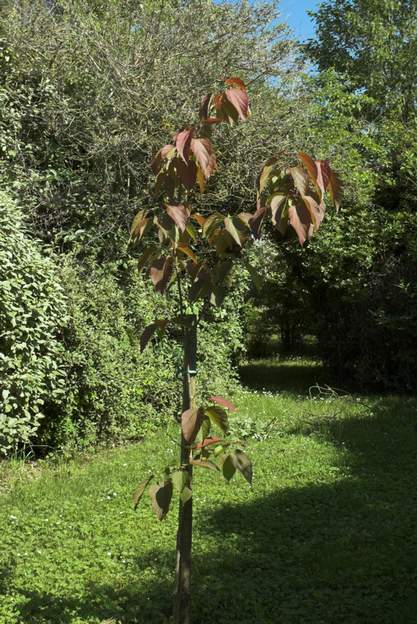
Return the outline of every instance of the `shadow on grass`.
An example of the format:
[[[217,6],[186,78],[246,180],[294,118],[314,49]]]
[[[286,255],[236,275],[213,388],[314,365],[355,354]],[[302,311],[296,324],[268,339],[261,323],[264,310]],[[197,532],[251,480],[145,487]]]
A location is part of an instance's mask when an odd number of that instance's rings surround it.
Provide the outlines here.
[[[342,446],[348,451],[340,456],[349,475],[333,482],[280,490],[245,504],[229,504],[211,513],[201,513],[197,519],[219,548],[204,555],[197,553],[194,560],[194,624],[415,624],[417,617],[417,436],[415,429],[417,400],[386,398],[374,403],[373,414],[332,423],[311,422],[291,433],[308,436],[324,435],[329,442]],[[82,598],[62,599],[48,595],[26,594],[26,602],[20,610],[24,624],[71,624],[81,618],[90,621],[116,620],[126,624],[155,624],[169,621],[164,616],[164,607],[168,606],[172,587],[163,580],[136,587],[133,578],[129,588],[90,585],[87,595]],[[159,552],[137,561],[137,567],[154,564],[170,570],[171,554]]]
[[[277,358],[276,360],[266,359],[256,360],[252,361],[248,364],[241,366],[239,370],[240,378],[243,385],[252,390],[267,390],[273,392],[285,393],[291,395],[307,395],[310,387],[317,384],[322,385],[330,383],[330,374],[319,360],[307,360],[298,358],[290,359],[281,359]]]

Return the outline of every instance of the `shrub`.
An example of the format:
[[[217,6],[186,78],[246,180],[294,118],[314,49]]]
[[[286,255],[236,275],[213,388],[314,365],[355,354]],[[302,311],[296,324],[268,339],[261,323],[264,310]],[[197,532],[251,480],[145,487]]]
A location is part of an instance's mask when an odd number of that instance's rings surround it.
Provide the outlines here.
[[[0,414],[0,453],[4,454],[30,442],[45,417],[52,419],[63,399],[65,386],[65,372],[63,364],[63,349],[60,337],[67,319],[65,298],[57,267],[52,258],[45,254],[38,242],[29,238],[25,231],[20,210],[4,192],[0,192],[0,263],[1,269],[0,292],[0,375],[1,379]]]

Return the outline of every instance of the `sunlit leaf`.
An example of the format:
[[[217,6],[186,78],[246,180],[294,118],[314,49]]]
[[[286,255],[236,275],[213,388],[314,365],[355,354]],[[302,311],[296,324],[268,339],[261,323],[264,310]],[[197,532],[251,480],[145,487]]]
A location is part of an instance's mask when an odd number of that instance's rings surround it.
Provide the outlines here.
[[[307,173],[300,167],[293,167],[288,169],[288,171],[292,177],[295,187],[301,195],[305,195],[308,192],[309,180]]]
[[[180,495],[180,498],[183,504],[184,504],[189,501],[192,497],[192,490],[187,486],[185,486],[182,491]]]
[[[210,395],[209,400],[221,406],[226,408],[230,411],[232,412],[237,411],[237,408],[232,402],[225,398],[221,396],[215,395],[216,396],[211,396]]]
[[[211,445],[216,444],[220,441],[220,438],[216,436],[209,437],[205,438],[199,443],[192,448],[198,449],[201,449]]]
[[[249,99],[248,95],[246,91],[239,88],[230,88],[225,91],[225,95],[228,100],[233,106],[236,110],[241,120],[245,121],[249,115]]]
[[[200,138],[196,139],[194,137],[191,141],[191,149],[202,172],[207,180],[212,174],[216,168],[216,159],[211,142],[206,138]]]
[[[231,77],[225,80],[225,84],[230,87],[236,87],[244,91],[246,91],[246,87],[244,82],[243,81],[243,80],[238,77]]]
[[[261,172],[258,178],[258,189],[259,193],[262,193],[269,180],[270,174],[274,171],[277,161],[277,157],[271,157],[264,163],[262,167]]]
[[[187,471],[185,470],[178,470],[173,472],[171,476],[172,482],[176,490],[181,493],[185,486],[189,485],[189,475]]]
[[[177,151],[179,155],[186,164],[189,159],[191,141],[194,135],[194,128],[186,128],[174,136],[174,141]]]
[[[161,167],[164,160],[174,156],[175,152],[175,148],[172,144],[168,144],[160,149],[152,161],[151,166],[155,174],[159,172]]]
[[[166,212],[177,225],[181,232],[184,232],[190,215],[188,208],[181,204],[182,205],[166,205]]]
[[[317,167],[313,159],[307,154],[303,152],[299,152],[298,155],[299,158],[306,168],[311,179],[315,184],[317,180],[317,173],[318,175]]]
[[[229,216],[224,219],[225,229],[226,227],[226,229],[232,237],[235,242],[240,246],[242,246],[242,245],[239,234],[233,222],[232,218]]]
[[[181,428],[184,439],[189,444],[193,443],[200,429],[204,415],[204,411],[200,408],[190,408],[182,413],[181,418]]]
[[[177,250],[181,252],[191,258],[192,261],[196,264],[197,264],[198,260],[197,256],[195,254],[188,246],[182,245],[181,244],[177,246]]]
[[[205,409],[205,414],[209,416],[213,423],[217,425],[225,434],[228,429],[228,418],[227,414],[225,410],[219,406],[210,406]]]
[[[301,200],[295,205],[289,205],[288,210],[289,222],[297,234],[300,244],[302,245],[311,238],[314,230],[309,211],[307,209],[303,201]]]

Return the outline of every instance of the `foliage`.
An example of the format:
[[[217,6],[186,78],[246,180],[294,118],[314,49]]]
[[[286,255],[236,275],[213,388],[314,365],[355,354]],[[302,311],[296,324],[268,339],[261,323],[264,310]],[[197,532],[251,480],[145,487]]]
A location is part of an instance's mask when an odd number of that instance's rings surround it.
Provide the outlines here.
[[[14,155],[10,151],[4,164],[11,185],[21,196],[40,235],[66,251],[74,248],[82,255],[99,255],[100,259],[119,259],[132,211],[141,207],[152,208],[155,200],[149,189],[153,178],[149,163],[164,139],[183,125],[196,122],[195,102],[224,76],[241,72],[251,85],[254,120],[251,126],[235,128],[235,132],[225,132],[219,142],[219,153],[225,174],[211,185],[202,201],[205,205],[221,208],[227,203],[232,213],[250,204],[254,181],[266,148],[272,150],[281,139],[287,145],[290,139],[293,113],[284,96],[293,66],[289,55],[292,46],[272,4],[190,2],[138,3],[76,3],[69,0],[60,3],[60,12],[50,12],[42,0],[3,3],[2,35],[10,62],[1,87],[6,106],[15,113],[12,121],[5,118],[9,134],[14,137]],[[280,90],[269,88],[266,80],[285,77]]]
[[[0,192],[0,263],[2,274],[0,285],[0,324],[1,328],[0,349],[1,394],[0,399],[0,454],[9,453],[22,445],[30,445],[44,419],[53,420],[61,408],[65,396],[66,374],[62,336],[67,321],[67,304],[58,269],[52,256],[45,253],[38,241],[29,238],[20,209],[6,193]]]
[[[393,621],[413,622],[416,550],[415,518],[417,468],[414,431],[416,400],[403,397],[380,398],[365,396],[307,399],[307,388],[316,382],[316,363],[304,362],[304,385],[299,383],[295,362],[264,361],[262,367],[253,362],[250,380],[262,386],[269,370],[270,392],[241,392],[233,398],[240,411],[230,419],[241,427],[255,417],[259,432],[276,418],[268,437],[260,441],[249,435],[248,448],[256,469],[256,488],[249,492],[242,476],[233,485],[221,482],[211,470],[204,471],[194,485],[196,508],[194,565],[196,624],[214,624],[221,621],[267,624],[280,620],[293,624],[373,621],[389,624]],[[145,474],[177,452],[174,423],[165,432],[152,434],[142,443],[58,463],[12,464],[7,483],[1,473],[0,530],[2,536],[0,624],[48,624],[63,621],[79,624],[98,624],[104,621],[158,624],[167,619],[175,543],[172,535],[177,518],[169,513],[163,523],[155,524],[152,508],[142,505],[135,514],[128,504],[135,486],[135,471]],[[278,380],[280,393],[273,393],[273,379]]]

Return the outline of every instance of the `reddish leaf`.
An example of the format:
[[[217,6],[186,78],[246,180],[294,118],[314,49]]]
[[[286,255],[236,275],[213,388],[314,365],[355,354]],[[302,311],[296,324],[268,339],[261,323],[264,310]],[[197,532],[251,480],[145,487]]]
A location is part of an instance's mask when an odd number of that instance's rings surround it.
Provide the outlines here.
[[[189,247],[185,245],[180,244],[177,246],[177,250],[188,256],[192,261],[195,264],[197,264],[198,260],[196,255],[195,254]]]
[[[317,167],[313,159],[307,154],[303,152],[299,152],[298,155],[299,158],[306,168],[312,181],[316,183],[318,174]]]
[[[166,205],[166,209],[167,213],[179,228],[181,232],[185,232],[186,225],[190,214],[188,208],[181,204],[182,205]]]
[[[174,141],[177,151],[179,155],[186,164],[189,159],[189,155],[190,151],[191,141],[194,135],[194,128],[186,128],[174,136]]]
[[[331,170],[330,176],[329,187],[331,197],[335,205],[337,210],[341,207],[340,206],[342,195],[342,185],[337,173]]]
[[[159,150],[154,158],[151,163],[151,167],[155,174],[158,173],[162,165],[163,160],[165,160],[171,152],[174,154],[174,146],[171,144],[167,144]]]
[[[295,187],[300,194],[301,195],[305,195],[308,190],[308,184],[309,180],[308,176],[304,170],[300,167],[293,167],[288,169],[288,172],[292,177]]]
[[[225,79],[225,84],[230,87],[236,87],[244,91],[246,91],[246,87],[244,82],[238,77],[232,77],[226,80]]]
[[[197,162],[201,169],[207,180],[214,171],[216,167],[216,159],[211,142],[206,138],[202,138],[194,139],[194,137],[191,141],[191,149],[195,157]]]
[[[205,460],[193,459],[189,463],[195,466],[206,468],[218,471],[219,469],[217,465],[209,460]]]
[[[227,399],[221,396],[213,396],[209,397],[209,400],[228,409],[228,410],[232,412],[237,411],[237,410],[236,406]]]
[[[278,230],[284,235],[287,228],[288,216],[286,218],[283,214],[287,197],[288,196],[280,194],[276,194],[272,196],[270,202],[272,221],[272,223],[277,226]]]
[[[197,222],[200,226],[201,227],[203,227],[206,221],[206,218],[200,214],[198,213],[193,213],[191,216],[192,219]]]
[[[296,233],[298,237],[300,244],[303,245],[305,241],[310,239],[313,233],[313,225],[310,216],[310,214],[304,203],[300,200],[296,205],[290,205],[288,209],[289,221]]]
[[[181,418],[181,427],[183,436],[186,442],[190,444],[194,441],[201,426],[204,415],[204,411],[200,408],[192,408],[194,409],[189,409],[183,412]]]
[[[246,91],[239,88],[230,88],[225,91],[225,95],[228,100],[233,106],[237,112],[241,120],[245,121],[249,114],[249,99]]]
[[[193,447],[195,449],[201,449],[211,445],[216,444],[220,442],[220,438],[216,436],[211,437],[211,436],[206,438],[201,442]]]
[[[316,200],[312,197],[308,195],[303,195],[302,199],[308,211],[315,230],[318,229],[324,217],[324,204],[322,203],[319,205]]]
[[[187,190],[191,190],[195,184],[197,179],[197,167],[194,161],[189,161],[186,163],[178,158],[176,160],[176,169],[181,182]]]
[[[150,267],[150,276],[153,283],[156,291],[162,294],[165,290],[168,284],[172,274],[172,268],[173,262],[171,256],[166,258],[160,258],[153,261]]]

